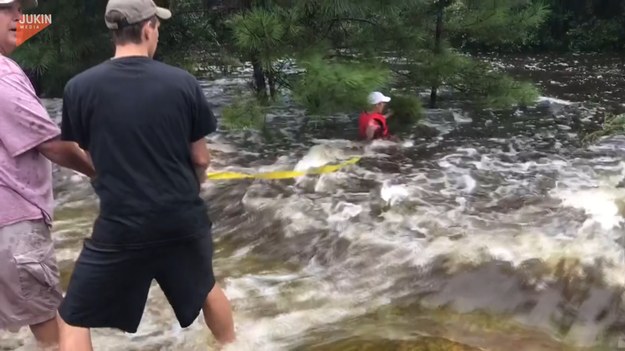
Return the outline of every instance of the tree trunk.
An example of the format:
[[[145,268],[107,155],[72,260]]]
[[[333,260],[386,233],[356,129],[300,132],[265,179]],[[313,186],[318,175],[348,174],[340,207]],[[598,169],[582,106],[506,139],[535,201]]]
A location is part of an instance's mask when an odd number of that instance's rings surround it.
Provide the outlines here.
[[[258,98],[262,100],[267,99],[266,75],[262,67],[262,64],[259,58],[257,53],[253,53],[250,59],[253,66],[253,86]],[[252,10],[253,0],[244,0],[242,3],[243,8],[247,11]]]
[[[251,60],[253,67],[253,77],[254,81],[253,82],[254,88],[257,94],[260,98],[264,98],[267,94],[266,89],[266,85],[265,74],[263,70],[262,66],[255,54]]]
[[[436,29],[435,36],[434,51],[436,55],[441,54],[441,41],[443,26],[443,22],[444,6],[446,5],[439,1],[438,6],[437,12]],[[437,92],[439,83],[438,81],[433,84],[431,89],[430,102],[430,108],[435,108],[437,103]]]
[[[276,87],[275,72],[271,72],[267,74],[267,75],[269,86],[270,95],[272,99],[275,99],[276,93]]]

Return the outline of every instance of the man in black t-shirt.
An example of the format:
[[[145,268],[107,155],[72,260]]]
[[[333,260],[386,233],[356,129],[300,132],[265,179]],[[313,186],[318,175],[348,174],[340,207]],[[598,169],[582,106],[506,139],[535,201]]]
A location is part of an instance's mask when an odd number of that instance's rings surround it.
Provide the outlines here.
[[[132,333],[136,332],[142,316],[151,282],[155,278],[170,303],[181,326],[188,327],[202,310],[207,325],[221,344],[232,342],[235,338],[232,315],[228,299],[215,281],[212,264],[213,246],[210,221],[205,203],[200,196],[200,186],[205,179],[209,156],[204,137],[216,130],[216,120],[195,78],[183,70],[152,60],[157,45],[160,21],[172,16],[168,10],[157,7],[152,0],[109,0],[104,21],[112,31],[116,46],[115,57],[70,79],[64,91],[62,127],[62,139],[76,142],[89,153],[97,174],[92,184],[100,200],[100,213],[94,224],[91,237],[86,239],[72,275],[65,299],[59,310],[61,318],[61,350],[90,350],[91,345],[89,328],[115,328]]]

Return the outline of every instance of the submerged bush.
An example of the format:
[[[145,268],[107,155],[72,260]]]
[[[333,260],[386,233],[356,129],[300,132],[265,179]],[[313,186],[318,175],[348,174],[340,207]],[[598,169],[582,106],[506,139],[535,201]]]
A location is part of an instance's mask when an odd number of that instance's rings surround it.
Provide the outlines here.
[[[370,64],[351,62],[342,62],[322,59],[320,55],[315,55],[299,62],[306,72],[295,82],[294,95],[295,101],[306,109],[308,113],[316,116],[340,112],[350,112],[367,109],[367,96],[371,90],[387,84],[391,73],[387,70]]]
[[[420,121],[423,116],[423,109],[421,101],[418,97],[414,96],[395,95],[391,95],[391,100],[388,105],[388,109],[394,113],[388,120],[389,127],[393,128],[412,125]]]
[[[221,122],[226,129],[234,130],[255,129],[262,129],[265,123],[266,112],[264,107],[255,99],[250,97],[246,97],[236,101],[231,105],[223,108]]]

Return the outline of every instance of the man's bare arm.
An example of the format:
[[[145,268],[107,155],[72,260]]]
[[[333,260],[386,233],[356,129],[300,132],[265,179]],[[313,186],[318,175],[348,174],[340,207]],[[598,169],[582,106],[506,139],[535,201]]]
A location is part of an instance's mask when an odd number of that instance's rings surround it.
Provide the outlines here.
[[[373,140],[375,136],[379,129],[381,129],[380,125],[374,122],[367,126],[366,132],[366,136],[367,140]]]
[[[191,144],[191,157],[200,186],[207,179],[206,172],[207,169],[210,164],[210,154],[208,149],[206,145],[206,141],[203,137],[197,141]]]
[[[61,166],[75,170],[91,178],[94,178],[96,174],[95,170],[90,158],[85,151],[80,148],[76,143],[72,142],[62,141],[57,137],[40,144],[36,149],[47,158],[51,161]]]

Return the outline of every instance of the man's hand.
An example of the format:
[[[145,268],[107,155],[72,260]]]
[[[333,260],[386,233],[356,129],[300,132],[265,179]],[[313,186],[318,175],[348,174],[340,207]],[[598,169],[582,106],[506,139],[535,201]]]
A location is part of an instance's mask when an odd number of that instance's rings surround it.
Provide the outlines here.
[[[93,179],[96,175],[95,169],[88,154],[78,146],[78,144],[72,142],[62,141],[57,137],[47,141],[37,146],[36,149],[47,158],[51,161],[61,166],[75,170]]]
[[[391,117],[392,115],[393,117],[394,111],[390,110],[386,113],[388,114],[385,114],[385,118],[387,118],[387,119]]]

